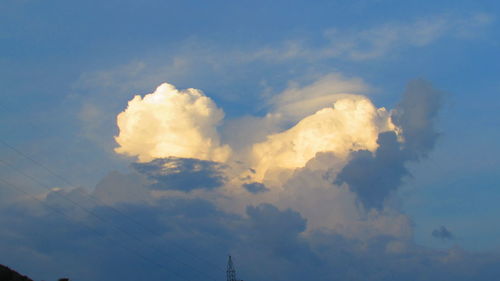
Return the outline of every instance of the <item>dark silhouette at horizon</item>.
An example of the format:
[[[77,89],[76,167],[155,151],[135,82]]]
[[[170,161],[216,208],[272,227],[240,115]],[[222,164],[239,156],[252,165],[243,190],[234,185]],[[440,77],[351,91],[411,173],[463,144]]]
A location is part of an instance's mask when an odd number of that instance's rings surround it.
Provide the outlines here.
[[[21,274],[14,270],[6,266],[0,264],[0,281],[35,281],[26,276]],[[60,281],[70,281],[70,279],[66,278],[61,278],[57,280]]]
[[[26,276],[22,275],[14,270],[6,266],[2,265],[0,265],[0,280],[5,281],[33,281],[33,280]]]

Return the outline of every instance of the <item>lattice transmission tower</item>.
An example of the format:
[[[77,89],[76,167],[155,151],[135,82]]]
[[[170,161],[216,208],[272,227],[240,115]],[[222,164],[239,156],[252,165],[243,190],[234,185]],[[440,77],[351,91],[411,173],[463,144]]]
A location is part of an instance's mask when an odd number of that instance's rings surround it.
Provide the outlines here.
[[[230,255],[229,256],[228,261],[226,275],[227,273],[227,281],[243,281],[236,278],[236,273],[232,259]]]

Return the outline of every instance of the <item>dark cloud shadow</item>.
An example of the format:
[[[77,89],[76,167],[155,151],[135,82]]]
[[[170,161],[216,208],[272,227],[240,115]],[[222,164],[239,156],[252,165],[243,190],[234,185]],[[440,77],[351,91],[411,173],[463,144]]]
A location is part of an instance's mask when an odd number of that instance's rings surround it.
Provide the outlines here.
[[[373,154],[369,151],[359,151],[353,153],[350,161],[337,176],[335,183],[339,184],[346,183],[352,191],[356,193],[361,203],[368,209],[381,209],[387,196],[401,185],[404,177],[410,175],[405,166],[408,161],[417,161],[426,156],[433,147],[439,135],[434,127],[434,122],[442,103],[442,93],[434,89],[431,84],[422,80],[416,80],[409,83],[401,101],[392,114],[392,122],[402,129],[401,136],[404,140],[401,144],[394,132],[381,133],[378,137],[378,148]]]
[[[246,183],[241,186],[246,189],[249,192],[255,194],[269,191],[269,190],[264,184],[256,182],[251,182],[253,183]]]
[[[147,163],[135,163],[131,165],[136,171],[146,176],[154,182],[149,187],[158,190],[178,190],[187,192],[198,189],[213,189],[219,187],[225,183],[226,179],[223,172],[224,165],[216,162],[187,158],[180,158],[171,157],[167,158],[157,159]]]

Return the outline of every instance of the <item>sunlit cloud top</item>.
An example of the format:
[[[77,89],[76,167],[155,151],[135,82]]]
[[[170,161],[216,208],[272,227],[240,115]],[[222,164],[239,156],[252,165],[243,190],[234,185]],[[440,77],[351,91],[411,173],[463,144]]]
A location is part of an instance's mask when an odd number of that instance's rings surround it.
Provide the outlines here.
[[[120,130],[119,135],[115,138],[119,146],[114,150],[118,153],[135,156],[142,162],[150,161],[156,158],[174,157],[189,158],[217,161],[225,161],[229,156],[231,152],[229,147],[221,144],[216,128],[224,116],[223,111],[216,106],[214,102],[200,91],[196,89],[177,90],[172,84],[164,83],[157,88],[153,93],[145,95],[143,99],[139,94],[129,101],[127,109],[117,116],[117,124]]]

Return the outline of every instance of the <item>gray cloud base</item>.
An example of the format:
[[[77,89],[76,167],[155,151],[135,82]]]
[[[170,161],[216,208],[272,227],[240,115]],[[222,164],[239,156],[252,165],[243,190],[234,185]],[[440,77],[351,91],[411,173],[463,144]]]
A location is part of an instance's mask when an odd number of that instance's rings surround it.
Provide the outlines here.
[[[62,218],[54,209],[68,213],[77,208],[72,205],[59,205],[47,199],[43,203],[27,201],[3,208],[0,214],[0,222],[5,226],[0,231],[0,245],[9,256],[8,261],[10,265],[36,278],[52,279],[64,275],[76,280],[183,280],[224,278],[224,272],[212,264],[223,266],[228,252],[234,255],[239,275],[246,280],[303,280],[307,278],[322,280],[473,280],[493,278],[500,275],[500,269],[496,266],[500,260],[498,255],[472,254],[456,248],[440,251],[421,248],[408,241],[402,241],[390,236],[378,236],[365,241],[349,238],[332,232],[318,231],[305,235],[307,221],[297,212],[290,209],[281,210],[269,203],[248,207],[244,216],[225,213],[219,210],[210,202],[200,199],[169,198],[156,200],[153,204],[123,203],[116,205],[127,216],[148,226],[148,231],[144,230],[106,206],[96,206],[91,209],[106,221],[101,221],[90,215]],[[147,262],[137,255],[148,257]],[[158,267],[155,262],[163,265]]]

